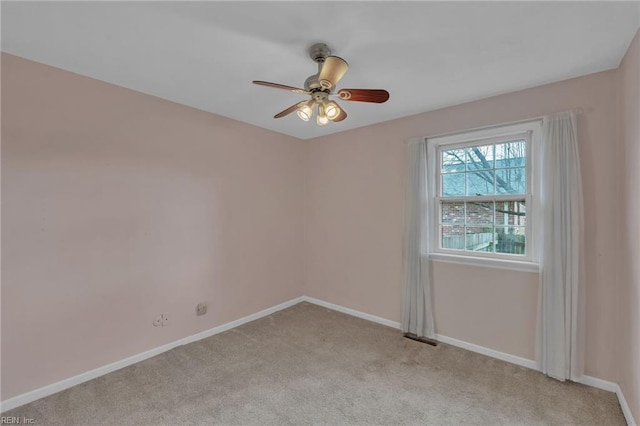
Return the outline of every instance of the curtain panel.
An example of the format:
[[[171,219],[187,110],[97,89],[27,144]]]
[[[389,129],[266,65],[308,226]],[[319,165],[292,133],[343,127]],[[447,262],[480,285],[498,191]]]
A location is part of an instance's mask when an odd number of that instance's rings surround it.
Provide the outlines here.
[[[583,204],[576,117],[574,113],[563,113],[543,118],[541,193],[542,225],[539,310],[538,321],[537,356],[538,366],[542,372],[556,379],[579,381],[583,374],[584,336],[584,301],[582,247],[583,225]]]
[[[428,253],[429,249],[429,224],[427,172],[427,155],[426,142],[424,138],[410,140],[407,146],[407,172],[405,184],[405,220],[404,243],[404,288],[402,329],[403,333],[409,333],[435,340],[435,334]]]

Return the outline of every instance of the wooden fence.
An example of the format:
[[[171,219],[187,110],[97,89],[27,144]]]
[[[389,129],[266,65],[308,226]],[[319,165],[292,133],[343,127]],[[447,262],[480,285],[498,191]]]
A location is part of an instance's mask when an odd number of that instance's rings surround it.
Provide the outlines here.
[[[442,247],[444,248],[474,251],[486,251],[493,252],[494,237],[494,233],[478,233],[476,234],[444,236],[442,238]],[[525,235],[513,234],[495,233],[495,251],[498,253],[525,254]]]

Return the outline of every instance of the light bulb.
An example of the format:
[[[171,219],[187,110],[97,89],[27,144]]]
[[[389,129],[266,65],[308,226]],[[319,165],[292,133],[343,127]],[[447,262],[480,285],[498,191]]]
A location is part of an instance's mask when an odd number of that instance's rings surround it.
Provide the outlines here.
[[[326,115],[328,119],[333,121],[334,119],[338,117],[340,113],[340,109],[336,103],[332,101],[331,101],[326,104],[324,109]]]
[[[318,109],[317,124],[321,126],[327,124],[329,120],[328,119],[325,113],[325,108],[323,104],[318,104]]]
[[[309,121],[313,113],[313,111],[309,104],[305,104],[305,105],[301,107],[297,110],[297,114],[301,120],[305,121]]]

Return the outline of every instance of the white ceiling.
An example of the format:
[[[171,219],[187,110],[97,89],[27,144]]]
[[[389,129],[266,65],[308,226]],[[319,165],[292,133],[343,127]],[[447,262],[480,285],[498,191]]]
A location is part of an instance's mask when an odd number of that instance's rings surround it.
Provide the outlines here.
[[[332,133],[507,92],[614,68],[618,66],[640,23],[640,2],[625,2],[231,2],[1,2],[2,48],[5,52],[304,139]],[[380,105],[340,101],[349,115],[345,121],[320,127],[313,122],[301,122],[294,113],[276,121],[272,116],[302,99],[303,95],[252,85],[251,80],[263,80],[301,87],[305,79],[318,70],[307,54],[308,47],[319,40],[330,45],[334,54],[345,58],[351,66],[338,88],[383,88],[392,93],[389,102]]]

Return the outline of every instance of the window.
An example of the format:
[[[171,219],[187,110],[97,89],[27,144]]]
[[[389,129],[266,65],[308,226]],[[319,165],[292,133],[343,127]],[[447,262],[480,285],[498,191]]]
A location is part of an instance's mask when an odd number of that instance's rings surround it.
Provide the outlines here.
[[[532,264],[538,260],[535,251],[535,217],[538,201],[536,180],[538,175],[535,145],[540,132],[540,122],[527,123],[493,128],[428,139],[428,152],[430,176],[432,243],[432,257],[443,260],[462,259],[471,259],[474,264],[485,262],[513,266],[513,262]]]

